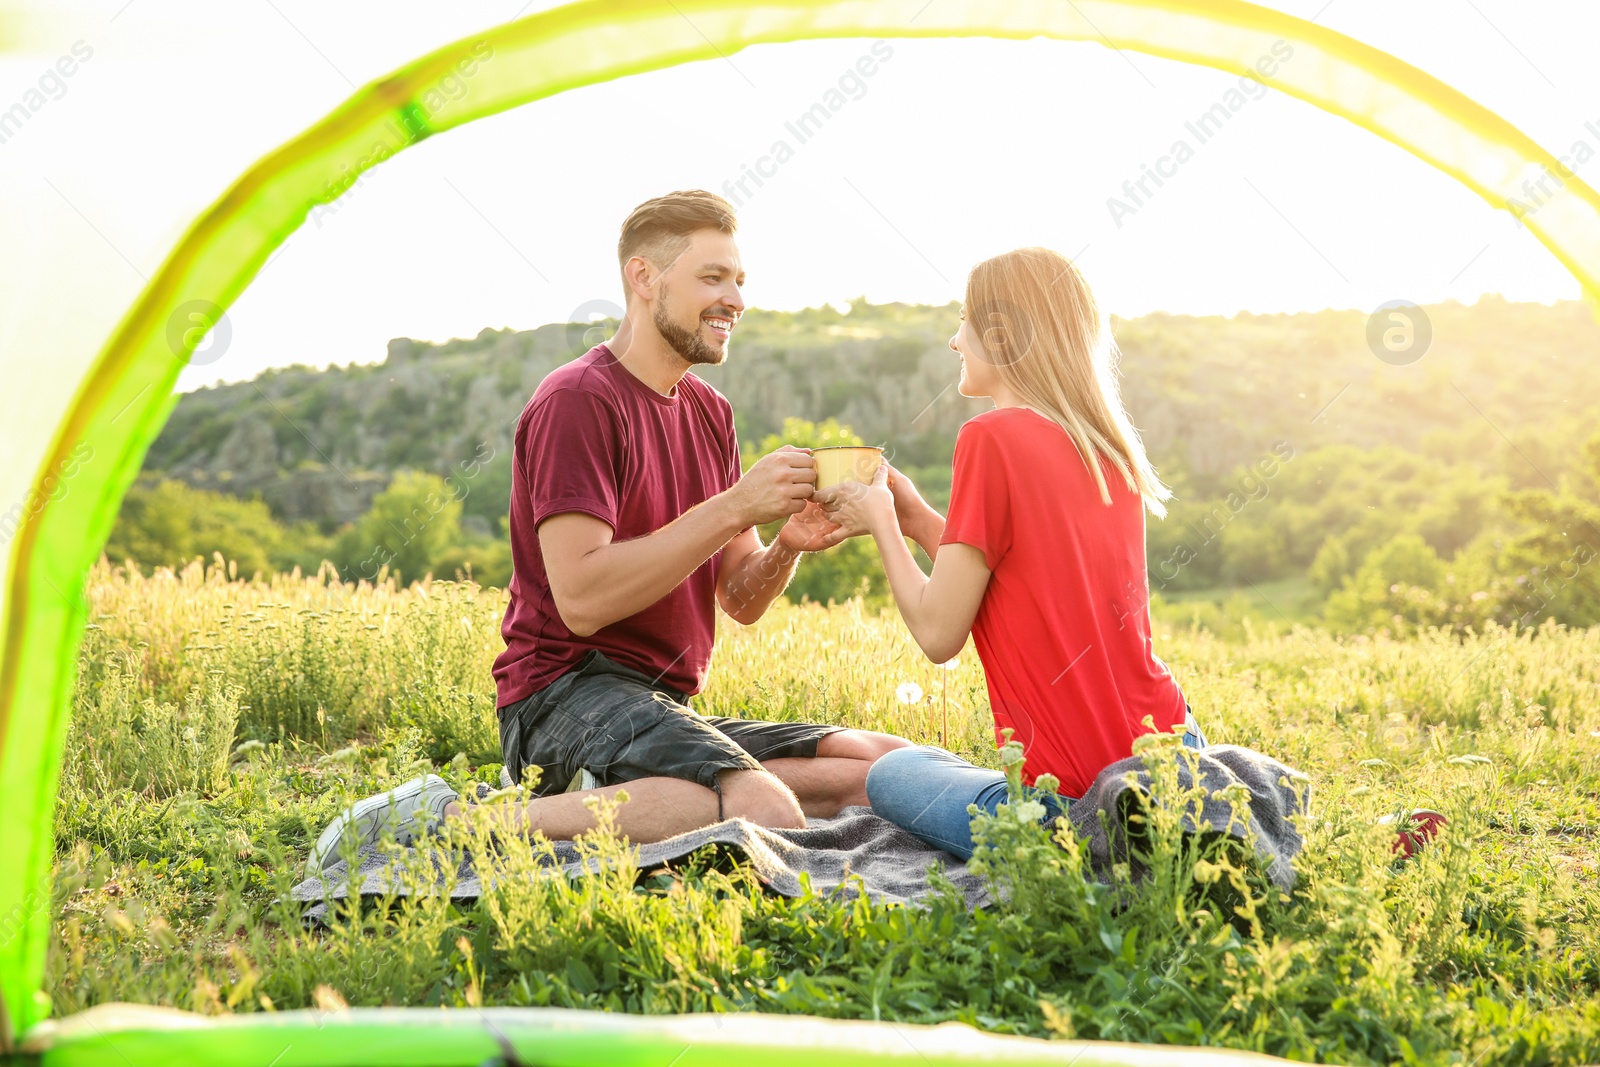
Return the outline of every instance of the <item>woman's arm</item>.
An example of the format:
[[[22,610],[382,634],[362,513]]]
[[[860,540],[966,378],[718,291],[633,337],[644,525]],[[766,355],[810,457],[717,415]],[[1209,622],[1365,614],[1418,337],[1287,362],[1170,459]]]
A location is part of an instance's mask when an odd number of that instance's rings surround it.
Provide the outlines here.
[[[981,550],[965,544],[938,545],[936,536],[931,546],[934,563],[932,576],[924,575],[906,544],[896,511],[896,500],[887,485],[888,467],[882,465],[870,487],[851,483],[817,492],[816,498],[821,501],[830,521],[840,524],[841,532],[867,530],[874,536],[899,612],[922,651],[934,662],[944,662],[959,654],[967,639],[991,575]],[[921,531],[925,537],[934,525],[929,521]],[[936,526],[942,530],[942,517]]]

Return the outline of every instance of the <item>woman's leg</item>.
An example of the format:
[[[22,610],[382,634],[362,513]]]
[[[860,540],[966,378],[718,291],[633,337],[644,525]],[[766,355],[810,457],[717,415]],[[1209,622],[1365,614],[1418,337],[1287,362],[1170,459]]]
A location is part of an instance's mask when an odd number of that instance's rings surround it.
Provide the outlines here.
[[[1184,744],[1195,749],[1204,749],[1209,744],[1190,708],[1187,712],[1186,723],[1186,730],[1182,739]]]
[[[965,860],[973,855],[969,804],[992,815],[1009,796],[1003,772],[984,769],[933,745],[895,749],[878,758],[867,774],[866,792],[873,811],[930,844]],[[1065,813],[1067,798],[1040,795],[1049,821]]]

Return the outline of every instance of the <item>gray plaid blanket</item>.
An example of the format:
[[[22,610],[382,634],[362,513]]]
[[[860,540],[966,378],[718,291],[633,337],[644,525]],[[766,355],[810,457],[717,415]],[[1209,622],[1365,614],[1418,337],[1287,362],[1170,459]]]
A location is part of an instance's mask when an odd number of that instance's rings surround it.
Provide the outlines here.
[[[805,829],[772,830],[735,818],[634,849],[634,863],[642,873],[668,866],[710,845],[733,851],[770,890],[793,898],[803,894],[802,875],[816,892],[852,896],[861,892],[880,902],[910,903],[931,893],[930,868],[938,867],[973,908],[992,903],[989,885],[954,856],[932,847],[865,808],[855,807],[829,820],[811,820]],[[1302,843],[1291,817],[1302,812],[1309,797],[1305,776],[1268,757],[1238,746],[1212,746],[1199,754],[1199,784],[1208,790],[1197,817],[1185,814],[1186,830],[1255,838],[1257,855],[1274,882],[1286,889],[1294,884],[1292,861]],[[1070,806],[1068,819],[1088,846],[1092,866],[1102,877],[1124,846],[1122,829],[1134,790],[1148,790],[1149,773],[1140,757],[1130,757],[1104,769],[1084,797]],[[374,847],[362,851],[354,878],[343,861],[294,887],[291,897],[306,904],[308,922],[323,921],[328,900],[343,898],[354,887],[364,897],[411,891],[397,872],[397,858]],[[591,864],[571,842],[554,842],[553,864],[571,878],[590,873]],[[467,860],[458,868],[450,894],[456,900],[474,900],[483,894],[485,885]],[[1221,791],[1242,784],[1248,801],[1237,817]],[[437,871],[450,861],[424,841],[419,846]],[[1186,760],[1178,759],[1179,783],[1185,790],[1197,784]]]

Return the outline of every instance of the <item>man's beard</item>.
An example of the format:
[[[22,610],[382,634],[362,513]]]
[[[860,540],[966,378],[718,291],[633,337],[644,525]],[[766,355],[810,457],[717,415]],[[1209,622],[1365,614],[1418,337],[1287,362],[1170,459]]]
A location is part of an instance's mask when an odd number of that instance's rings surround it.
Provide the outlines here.
[[[680,357],[692,365],[720,365],[725,361],[727,354],[726,348],[715,348],[708,344],[696,329],[687,330],[672,322],[667,313],[666,291],[662,291],[662,298],[654,314],[653,321],[658,331]]]

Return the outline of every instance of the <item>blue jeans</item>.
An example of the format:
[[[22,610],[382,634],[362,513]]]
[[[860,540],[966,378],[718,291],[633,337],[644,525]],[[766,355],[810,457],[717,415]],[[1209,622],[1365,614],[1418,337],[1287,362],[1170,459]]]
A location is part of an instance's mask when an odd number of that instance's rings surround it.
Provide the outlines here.
[[[969,804],[992,815],[1009,798],[1004,772],[981,768],[937,746],[919,746],[892,750],[874,762],[866,779],[866,792],[873,812],[929,843],[966,861],[974,852]],[[1043,804],[1046,813],[1042,821],[1047,825],[1066,812],[1073,798],[1031,789],[1028,797]],[[1196,749],[1205,747],[1206,741],[1191,711],[1182,743]]]

